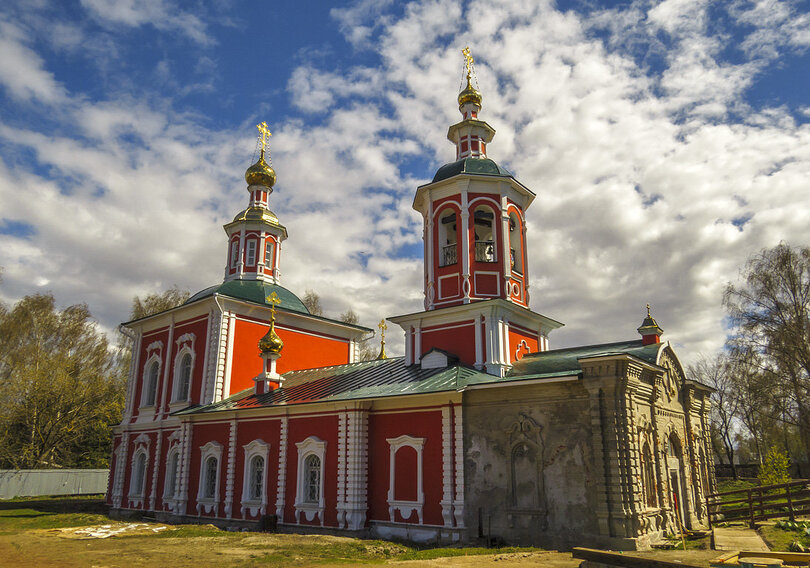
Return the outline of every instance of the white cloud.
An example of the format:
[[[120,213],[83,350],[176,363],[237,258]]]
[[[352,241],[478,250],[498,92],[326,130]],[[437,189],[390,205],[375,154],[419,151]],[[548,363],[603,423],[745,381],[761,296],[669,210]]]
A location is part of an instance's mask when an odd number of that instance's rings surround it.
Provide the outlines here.
[[[177,30],[183,33],[196,42],[202,44],[208,44],[213,43],[213,39],[207,32],[207,27],[204,21],[196,15],[184,10],[169,0],[81,0],[81,5],[100,21],[109,24],[136,27],[150,25],[161,31],[168,31]]]
[[[0,73],[0,82],[13,99],[26,102],[33,100],[50,105],[65,101],[66,93],[64,88],[54,77],[52,73],[44,69],[44,61],[39,55],[25,44],[26,31],[7,21],[0,20]]]
[[[333,316],[352,306],[367,324],[391,315],[422,309],[421,218],[410,208],[416,186],[429,180],[414,178],[404,164],[419,158],[435,167],[454,158],[446,127],[459,119],[455,101],[461,77],[461,47],[472,46],[484,102],[482,117],[498,130],[489,154],[539,195],[528,213],[532,308],[568,324],[552,336],[553,346],[633,338],[649,300],[656,316],[686,358],[718,348],[725,339],[720,294],[749,254],[782,241],[805,245],[810,237],[806,183],[810,173],[810,127],[796,123],[791,114],[807,109],[751,108],[743,95],[757,80],[765,59],[802,47],[801,25],[784,41],[767,43],[798,14],[759,21],[748,6],[738,6],[733,16],[763,34],[744,58],[731,62],[723,58],[734,39],[714,32],[702,2],[637,3],[584,16],[556,11],[550,3],[470,2],[428,0],[408,4],[399,19],[362,3],[331,13],[354,44],[377,54],[380,65],[340,68],[303,64],[290,75],[286,90],[300,115],[272,117],[272,155],[279,181],[269,203],[291,235],[283,245],[282,279],[292,291],[317,290]],[[126,317],[131,297],[177,284],[197,290],[221,279],[226,245],[221,226],[248,202],[241,176],[254,145],[250,124],[210,128],[190,114],[179,114],[158,94],[145,100],[114,94],[108,101],[88,102],[78,93],[71,99],[13,25],[8,23],[17,61],[27,62],[31,77],[0,72],[0,80],[14,99],[36,98],[60,106],[58,136],[0,119],[0,142],[7,151],[0,162],[0,207],[4,218],[30,223],[37,231],[26,239],[0,234],[0,266],[5,266],[2,296],[7,300],[49,286],[63,303],[85,301],[106,326]],[[144,25],[165,6],[158,3],[101,3],[87,4],[108,21],[131,26]],[[207,75],[217,73],[210,59],[197,62]],[[173,62],[167,58],[163,76],[170,77]],[[394,331],[389,346],[401,351]],[[16,159],[20,154],[34,154],[35,160]]]

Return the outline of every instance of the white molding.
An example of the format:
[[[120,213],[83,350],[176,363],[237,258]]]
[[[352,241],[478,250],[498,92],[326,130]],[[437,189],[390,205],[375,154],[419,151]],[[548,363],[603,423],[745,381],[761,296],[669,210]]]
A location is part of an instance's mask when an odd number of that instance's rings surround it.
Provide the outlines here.
[[[454,482],[456,492],[453,504],[453,511],[456,527],[464,527],[464,493],[465,489],[464,464],[463,429],[463,406],[459,404],[453,407],[454,417],[453,423],[454,427],[454,438],[455,478]]]
[[[279,455],[276,502],[276,514],[278,522],[284,522],[284,510],[285,502],[286,480],[287,456],[288,424],[288,419],[285,415],[280,421],[279,448]]]
[[[311,436],[301,442],[296,443],[298,450],[297,484],[295,510],[295,521],[300,524],[300,516],[302,512],[307,521],[311,521],[318,515],[322,527],[324,523],[325,498],[324,494],[325,454],[327,442],[316,437]],[[307,485],[305,477],[305,460],[313,455],[318,457],[320,461],[319,492],[317,502],[306,502],[306,493]]]
[[[163,490],[162,499],[164,509],[168,508],[170,510],[175,511],[179,500],[180,481],[181,449],[179,444],[170,445],[166,454]],[[176,459],[174,478],[174,485],[173,492],[169,493],[171,486],[171,463],[173,455]]]
[[[367,517],[368,471],[368,410],[364,408],[348,413],[347,446],[347,485],[345,507],[346,505],[346,527],[350,530],[359,530],[364,529]]]
[[[226,476],[226,487],[224,513],[227,518],[232,518],[234,495],[235,474],[236,460],[236,447],[238,423],[235,417],[230,423],[230,428],[228,446],[228,452]]]
[[[193,341],[190,346],[186,344],[182,346],[175,357],[173,368],[173,376],[170,400],[170,405],[172,404],[188,402],[191,397],[193,382],[194,371],[196,362],[196,353],[193,347]],[[178,398],[179,382],[181,379],[180,373],[182,360],[186,354],[190,355],[190,369],[188,390],[185,398]]]
[[[148,408],[157,407],[158,403],[158,389],[160,385],[160,378],[162,366],[162,360],[159,353],[154,353],[148,357],[142,369],[141,378],[141,392],[139,408]],[[157,368],[154,400],[152,404],[147,404],[147,391],[150,386],[147,382],[147,370],[151,368],[153,363],[157,363]],[[142,416],[139,412],[139,418]]]
[[[415,511],[418,517],[418,524],[423,524],[423,507],[424,503],[423,480],[423,449],[425,438],[418,438],[407,435],[402,435],[398,437],[385,439],[389,444],[390,451],[389,470],[389,490],[387,495],[390,521],[395,522],[395,512],[399,511],[403,519],[409,519]],[[395,456],[397,451],[404,447],[409,447],[417,451],[417,499],[413,501],[395,499],[396,465]]]
[[[220,486],[223,446],[219,443],[215,441],[210,441],[200,448],[201,455],[200,464],[200,472],[197,497],[197,512],[199,516],[203,512],[216,514],[220,498]],[[217,459],[217,465],[214,489],[214,494],[211,496],[205,496],[206,474],[206,463],[211,456]]]
[[[337,488],[337,504],[336,502],[338,528],[346,528],[346,485],[347,463],[347,444],[346,440],[347,432],[347,414],[345,411],[338,414],[338,465]]]
[[[241,513],[243,518],[247,518],[246,512],[254,517],[266,514],[268,498],[267,497],[267,471],[269,463],[269,456],[270,444],[261,439],[256,439],[243,446],[244,451],[243,474]],[[261,478],[262,491],[259,499],[254,498],[251,494],[252,480],[252,462],[257,457],[263,459],[263,464]]]
[[[121,441],[116,451],[118,454],[116,464],[116,469],[113,493],[113,508],[120,508],[123,501],[124,479],[128,461],[128,454],[129,440],[130,434],[126,430],[122,435]]]
[[[442,499],[441,503],[444,526],[450,527],[453,526],[453,443],[452,418],[452,407],[445,405],[442,409]]]
[[[438,287],[438,300],[444,300],[453,299],[457,298],[461,296],[461,287],[459,283],[460,277],[460,273],[454,271],[454,273],[445,275],[440,277],[439,275],[437,289]],[[442,290],[442,281],[450,279],[455,278],[457,284],[458,284],[456,293],[452,295],[443,295]]]
[[[491,298],[500,297],[501,291],[500,281],[501,279],[501,273],[494,271],[482,271],[478,270],[473,274],[474,294],[477,297],[482,297]],[[496,292],[493,294],[479,292],[478,275],[486,275],[495,276],[496,284]]]
[[[156,340],[149,344],[146,350],[147,354],[148,355],[150,351],[155,350],[161,351],[163,347],[163,342],[160,340]]]
[[[148,444],[138,444],[136,439],[136,447],[133,453],[130,468],[130,481],[128,493],[128,502],[129,508],[141,508],[145,500],[146,487],[148,479],[149,459]],[[136,472],[137,463],[140,456],[144,456],[144,466],[141,478],[140,488],[135,486]]]

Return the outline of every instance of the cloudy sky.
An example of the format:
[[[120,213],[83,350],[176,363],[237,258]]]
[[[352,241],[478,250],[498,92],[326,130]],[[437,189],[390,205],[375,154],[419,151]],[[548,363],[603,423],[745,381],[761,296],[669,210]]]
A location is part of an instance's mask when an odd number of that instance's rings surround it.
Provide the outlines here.
[[[317,1],[19,0],[0,5],[0,300],[9,303],[34,292],[52,292],[61,306],[85,302],[105,330],[127,318],[132,298],[176,285],[195,291],[222,280],[226,250],[223,224],[248,203],[243,174],[255,155],[255,124],[265,119],[272,129],[271,154],[279,179],[270,204],[291,235],[283,247],[282,283],[301,296],[307,288],[319,292],[328,316],[352,307],[368,326],[386,317],[420,310],[422,305],[421,218],[410,208],[415,190],[455,155],[445,131],[460,118],[455,101],[463,78],[461,48],[471,46],[484,103],[482,115],[498,132],[488,152],[538,195],[528,215],[532,309],[567,324],[551,336],[552,347],[635,338],[647,303],[685,360],[721,348],[726,333],[720,293],[750,255],[780,242],[810,245],[810,2],[786,1],[483,1],[426,0],[408,3],[362,0],[336,7]],[[402,352],[401,334],[389,341],[392,353]]]

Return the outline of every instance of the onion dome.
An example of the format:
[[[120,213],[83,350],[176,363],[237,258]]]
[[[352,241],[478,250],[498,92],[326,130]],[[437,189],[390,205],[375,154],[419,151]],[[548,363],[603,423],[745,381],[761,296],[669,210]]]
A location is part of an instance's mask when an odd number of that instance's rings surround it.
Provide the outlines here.
[[[263,150],[258,161],[247,169],[245,175],[245,179],[248,185],[257,185],[272,188],[276,181],[276,174],[274,170],[264,159],[264,152]]]
[[[468,72],[467,79],[467,84],[464,90],[462,90],[458,96],[459,109],[465,104],[468,103],[472,103],[480,108],[482,105],[482,98],[481,93],[472,86],[471,81],[471,74]]]
[[[259,340],[258,347],[263,354],[267,353],[278,354],[280,353],[283,347],[283,342],[274,329],[274,318],[271,318],[271,322],[270,327],[265,335]]]

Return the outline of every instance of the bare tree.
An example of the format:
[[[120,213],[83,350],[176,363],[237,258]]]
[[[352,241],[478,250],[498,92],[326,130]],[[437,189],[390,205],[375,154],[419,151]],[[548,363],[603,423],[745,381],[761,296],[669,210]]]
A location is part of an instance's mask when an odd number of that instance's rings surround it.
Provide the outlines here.
[[[318,316],[323,316],[323,311],[320,300],[320,296],[314,290],[307,289],[303,298],[302,297],[302,302],[308,310],[310,314]]]
[[[718,355],[713,358],[702,357],[688,367],[688,374],[700,382],[714,388],[711,422],[713,444],[722,446],[714,448],[720,457],[724,455],[731,467],[734,478],[738,478],[735,463],[735,442],[736,434],[735,417],[739,414],[740,399],[737,395],[735,382],[732,375],[729,371],[729,363],[726,357],[722,355]]]

